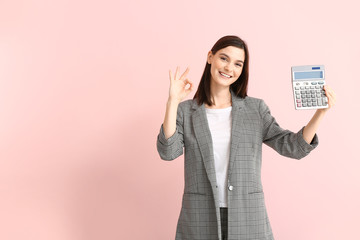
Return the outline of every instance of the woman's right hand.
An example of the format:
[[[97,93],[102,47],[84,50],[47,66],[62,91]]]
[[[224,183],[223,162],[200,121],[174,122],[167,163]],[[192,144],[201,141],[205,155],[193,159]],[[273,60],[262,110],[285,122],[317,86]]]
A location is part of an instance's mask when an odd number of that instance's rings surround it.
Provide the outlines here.
[[[184,73],[180,76],[179,69],[177,66],[176,71],[174,76],[173,77],[170,69],[169,72],[170,83],[169,96],[169,100],[171,101],[175,101],[179,103],[191,92],[193,88],[193,84],[190,80],[186,78],[187,73],[189,72],[189,68],[186,69]]]

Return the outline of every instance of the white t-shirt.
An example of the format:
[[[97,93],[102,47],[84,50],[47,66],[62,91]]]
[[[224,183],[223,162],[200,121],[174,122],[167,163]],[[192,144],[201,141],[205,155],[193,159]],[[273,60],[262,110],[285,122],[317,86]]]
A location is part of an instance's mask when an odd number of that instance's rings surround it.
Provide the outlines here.
[[[211,109],[205,108],[209,126],[212,138],[214,155],[215,166],[217,183],[219,194],[219,207],[227,207],[227,180],[230,151],[231,129],[231,114],[232,106],[226,108],[220,109]]]

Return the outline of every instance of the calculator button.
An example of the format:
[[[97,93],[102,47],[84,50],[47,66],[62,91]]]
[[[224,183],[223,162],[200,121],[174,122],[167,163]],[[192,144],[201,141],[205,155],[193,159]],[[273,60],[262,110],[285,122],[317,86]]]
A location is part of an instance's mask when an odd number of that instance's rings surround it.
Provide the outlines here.
[[[317,104],[316,103],[312,103],[312,106],[316,106]]]
[[[306,94],[306,97],[309,98],[312,96],[310,94]]]
[[[300,99],[300,95],[296,95],[296,98],[299,99]]]
[[[308,86],[306,86],[305,89],[310,89],[310,87]],[[307,83],[306,82],[306,84],[307,84]]]
[[[312,102],[316,102],[316,99],[312,99]]]
[[[295,91],[296,94],[300,94],[300,91]]]
[[[297,107],[301,107],[301,104],[299,103],[298,102]]]
[[[313,82],[310,84],[314,85],[317,85],[317,82]]]
[[[299,88],[302,90],[305,88],[302,86]]]
[[[305,91],[301,91],[300,90],[301,94],[305,94],[307,92]]]
[[[316,87],[312,86],[311,85],[311,89],[314,89]]]
[[[320,106],[322,105],[322,101],[321,98],[318,98],[317,102],[319,107]]]
[[[295,90],[299,90],[299,87],[295,87]]]
[[[315,93],[315,90],[310,90],[312,94]]]
[[[321,81],[322,82],[318,82],[319,85],[323,85],[325,83]]]
[[[319,89],[321,87],[318,85],[314,87],[317,89]]]
[[[303,102],[302,107],[306,107],[307,105],[308,104],[304,103]]]
[[[318,97],[321,97],[321,94],[317,93],[316,96],[316,97],[320,98]]]
[[[301,103],[301,100],[299,99],[296,100],[297,103]]]

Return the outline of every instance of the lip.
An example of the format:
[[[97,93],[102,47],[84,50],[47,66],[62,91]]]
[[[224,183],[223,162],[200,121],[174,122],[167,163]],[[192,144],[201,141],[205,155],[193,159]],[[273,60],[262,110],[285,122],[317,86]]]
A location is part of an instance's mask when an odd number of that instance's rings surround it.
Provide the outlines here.
[[[220,76],[225,77],[223,78],[229,79],[233,77],[231,75],[224,72],[219,71]],[[230,78],[228,78],[224,76],[221,75],[221,73],[223,73],[230,76]]]

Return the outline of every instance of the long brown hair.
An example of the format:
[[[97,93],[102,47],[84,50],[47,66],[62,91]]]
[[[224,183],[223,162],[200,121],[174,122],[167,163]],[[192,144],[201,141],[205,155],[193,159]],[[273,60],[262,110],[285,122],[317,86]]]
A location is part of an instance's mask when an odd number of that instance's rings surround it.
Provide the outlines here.
[[[215,55],[218,50],[231,46],[237,47],[244,50],[245,54],[245,58],[241,75],[239,77],[234,83],[230,85],[230,89],[234,92],[236,96],[243,98],[247,96],[248,81],[249,71],[249,56],[247,44],[241,39],[238,36],[231,35],[225,36],[219,39],[214,45],[211,50],[212,54]],[[210,106],[214,104],[211,100],[210,87],[211,74],[210,70],[212,65],[206,62],[205,68],[198,87],[193,99],[196,99],[199,105],[205,103]]]

